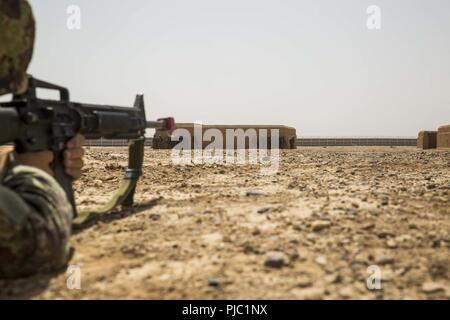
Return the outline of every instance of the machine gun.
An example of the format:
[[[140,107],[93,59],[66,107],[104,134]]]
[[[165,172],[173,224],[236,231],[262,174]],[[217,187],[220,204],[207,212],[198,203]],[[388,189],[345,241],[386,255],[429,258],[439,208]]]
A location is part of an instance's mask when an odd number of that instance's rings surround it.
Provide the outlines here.
[[[160,128],[171,130],[174,126],[174,118],[159,119],[155,121],[146,121],[143,94],[136,95],[134,107],[122,107],[106,105],[83,104],[69,101],[69,89],[28,76],[28,89],[24,94],[14,95],[11,102],[0,103],[0,145],[8,143],[14,143],[16,152],[21,153],[48,150],[53,151],[54,159],[51,165],[56,179],[65,191],[74,211],[74,215],[78,223],[83,223],[94,213],[106,213],[118,205],[132,206],[136,184],[140,176],[144,154],[145,132],[146,128]],[[115,195],[106,205],[98,209],[77,215],[72,184],[72,178],[65,173],[63,162],[63,154],[66,142],[78,133],[82,133],[87,139],[125,139],[130,140],[129,149],[129,163],[122,183]],[[38,99],[37,94],[37,89],[56,90],[59,94],[59,100]]]

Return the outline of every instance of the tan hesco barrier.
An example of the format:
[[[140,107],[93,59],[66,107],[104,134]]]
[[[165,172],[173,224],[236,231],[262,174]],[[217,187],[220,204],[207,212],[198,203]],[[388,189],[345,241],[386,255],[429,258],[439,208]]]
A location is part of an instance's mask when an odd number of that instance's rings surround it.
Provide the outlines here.
[[[258,140],[260,130],[265,129],[267,130],[267,139],[268,137],[267,147],[270,148],[271,146],[270,138],[272,129],[279,129],[279,149],[296,149],[296,129],[291,127],[286,126],[266,125],[268,126],[260,125],[202,125],[202,138],[205,131],[209,129],[217,129],[222,133],[223,139],[223,148],[226,149],[226,130],[229,129],[235,130],[242,129],[245,133],[249,133],[248,129],[254,129]],[[179,141],[171,141],[171,136],[173,131],[171,131],[156,129],[153,139],[153,148],[158,149],[169,149],[174,147]],[[174,129],[185,129],[191,134],[191,147],[194,148],[194,123],[177,123]],[[250,138],[246,137],[245,142],[245,148],[248,149],[250,144]],[[204,148],[212,142],[203,140],[202,148]],[[252,141],[252,145],[259,145],[259,141]],[[237,147],[237,139],[235,136],[234,146]]]
[[[450,125],[447,125],[439,127],[437,135],[437,148],[442,149],[450,149]]]
[[[417,147],[421,149],[432,149],[436,148],[437,142],[437,131],[420,131],[418,135],[417,143]]]

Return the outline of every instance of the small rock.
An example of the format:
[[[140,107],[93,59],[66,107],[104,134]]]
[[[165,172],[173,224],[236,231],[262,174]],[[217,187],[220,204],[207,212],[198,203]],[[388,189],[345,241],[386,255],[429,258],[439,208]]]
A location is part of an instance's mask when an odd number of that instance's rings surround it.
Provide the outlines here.
[[[270,252],[266,258],[264,265],[267,267],[274,268],[279,268],[283,267],[286,263],[286,259],[284,254],[281,252]]]
[[[103,185],[103,181],[98,179],[96,180],[94,180],[94,186],[97,187],[101,187]]]
[[[297,285],[301,288],[306,288],[311,286],[312,284],[312,283],[311,279],[307,276],[300,276],[297,281]]]
[[[377,236],[382,239],[388,238],[389,237],[393,237],[394,235],[394,233],[387,231],[382,231],[378,233]]]
[[[351,298],[354,294],[354,291],[352,287],[343,287],[339,292],[339,294],[342,298],[347,299]]]
[[[263,196],[267,195],[266,193],[259,191],[247,191],[246,194],[247,197],[254,196]]]
[[[264,208],[260,208],[257,212],[257,213],[262,214],[266,213],[272,208],[268,207],[262,207]]]
[[[152,214],[149,216],[151,220],[155,221],[160,220],[161,216],[158,214]]]
[[[370,261],[370,257],[365,253],[360,253],[356,254],[353,260],[353,263],[362,264],[366,264],[369,259]]]
[[[325,256],[323,255],[319,255],[321,256],[317,256],[315,260],[316,264],[317,262],[318,264],[323,266],[327,264],[327,260]]]
[[[320,221],[315,221],[311,224],[312,230],[312,231],[317,232],[319,232],[325,229],[330,227],[332,222],[324,220],[318,220]]]
[[[439,283],[435,282],[424,282],[422,286],[422,291],[425,293],[430,293],[445,292],[446,289],[445,286]]]
[[[419,229],[418,225],[414,223],[411,223],[407,226],[411,229]]]
[[[166,281],[169,280],[171,276],[169,274],[165,273],[163,274],[158,278],[162,281]]]
[[[406,234],[399,236],[395,238],[396,241],[402,243],[409,243],[413,241],[414,240],[412,236],[407,234]]]
[[[213,277],[209,277],[208,280],[208,286],[214,287],[218,287],[220,284],[219,280]]]
[[[374,228],[375,226],[375,224],[371,223],[367,223],[363,225],[362,228],[362,229],[366,230],[370,230]]]
[[[441,246],[441,240],[437,239],[436,239],[431,242],[431,246],[434,248],[440,248]]]
[[[315,242],[316,238],[317,240],[317,235],[314,233],[309,233],[306,235],[306,239],[310,241]]]
[[[450,273],[450,267],[447,260],[435,260],[430,263],[428,268],[431,276],[433,277],[431,278],[447,278]]]
[[[375,263],[379,265],[387,265],[392,264],[396,261],[395,260],[393,257],[386,255],[381,255],[375,258]]]
[[[389,239],[386,243],[387,247],[392,248],[397,248],[397,244],[395,240],[391,239]]]
[[[325,281],[330,284],[333,284],[338,283],[342,281],[342,276],[338,273],[334,273],[325,276]]]

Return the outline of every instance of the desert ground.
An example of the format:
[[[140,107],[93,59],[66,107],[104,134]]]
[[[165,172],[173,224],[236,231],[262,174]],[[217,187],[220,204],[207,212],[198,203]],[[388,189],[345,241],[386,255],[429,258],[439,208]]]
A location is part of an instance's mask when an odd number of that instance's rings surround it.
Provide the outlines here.
[[[78,266],[81,273],[81,289],[67,289],[68,274],[63,271],[55,275],[0,282],[1,295],[8,298],[59,299],[372,299],[450,299],[450,151],[423,151],[407,147],[316,147],[282,151],[279,172],[271,176],[260,175],[260,165],[172,165],[170,151],[146,149],[144,174],[137,188],[134,208],[120,208],[74,232],[71,242],[76,251],[69,264]],[[87,152],[87,162],[83,178],[75,184],[79,207],[96,206],[107,200],[118,186],[127,164],[127,148],[89,148]],[[367,282],[374,267],[380,272],[381,289],[368,289]]]

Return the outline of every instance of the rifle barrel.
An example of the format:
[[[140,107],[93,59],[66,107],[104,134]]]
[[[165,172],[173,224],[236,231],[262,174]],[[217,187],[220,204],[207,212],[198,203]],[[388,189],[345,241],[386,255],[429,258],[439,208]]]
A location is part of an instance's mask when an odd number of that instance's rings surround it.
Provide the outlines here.
[[[165,126],[164,121],[158,120],[160,121],[147,121],[146,124],[146,128],[164,128]]]

